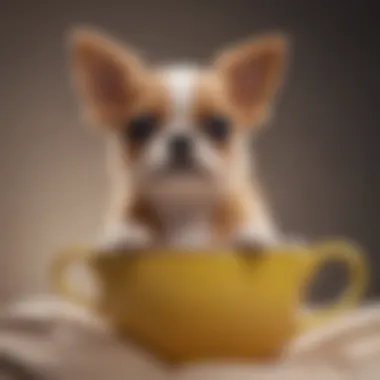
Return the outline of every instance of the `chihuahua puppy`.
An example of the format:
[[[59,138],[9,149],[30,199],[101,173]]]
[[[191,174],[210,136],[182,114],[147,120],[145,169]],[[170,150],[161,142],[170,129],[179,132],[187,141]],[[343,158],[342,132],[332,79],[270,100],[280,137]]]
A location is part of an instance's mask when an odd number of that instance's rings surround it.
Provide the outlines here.
[[[250,136],[267,120],[274,97],[282,81],[287,55],[287,41],[282,35],[270,35],[257,38],[229,48],[222,52],[206,67],[189,64],[179,64],[162,67],[153,67],[132,50],[98,32],[86,29],[73,31],[70,40],[71,60],[76,86],[86,114],[106,132],[111,183],[111,204],[101,248],[105,252],[120,250],[126,251],[151,247],[210,248],[230,246],[254,248],[277,244],[279,236],[267,208],[252,166]]]

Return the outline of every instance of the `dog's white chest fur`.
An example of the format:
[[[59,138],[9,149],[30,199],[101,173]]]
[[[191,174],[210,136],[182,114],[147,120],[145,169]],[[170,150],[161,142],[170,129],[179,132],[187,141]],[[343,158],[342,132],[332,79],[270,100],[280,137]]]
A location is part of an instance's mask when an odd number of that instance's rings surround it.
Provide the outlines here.
[[[160,208],[164,231],[163,237],[165,245],[170,247],[193,248],[206,248],[212,245],[212,223],[211,218],[212,214],[210,209],[206,208],[186,206],[178,208],[179,207],[168,207],[164,210]]]
[[[206,248],[211,246],[213,241],[213,213],[217,199],[213,190],[208,188],[209,192],[202,186],[198,186],[196,181],[187,180],[179,181],[175,180],[171,184],[166,186],[162,193],[157,187],[151,194],[151,201],[153,206],[159,215],[163,230],[163,234],[162,239],[164,244],[170,247],[193,248]],[[168,192],[168,187],[172,190]]]

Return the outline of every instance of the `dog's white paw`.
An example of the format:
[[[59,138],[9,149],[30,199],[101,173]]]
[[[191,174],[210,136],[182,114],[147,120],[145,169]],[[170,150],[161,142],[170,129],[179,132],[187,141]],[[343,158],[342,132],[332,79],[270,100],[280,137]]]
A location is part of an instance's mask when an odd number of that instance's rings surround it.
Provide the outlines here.
[[[272,233],[261,233],[250,230],[242,230],[237,232],[234,238],[233,242],[233,246],[239,250],[247,252],[256,253],[264,253],[268,248],[272,248],[279,245],[281,240],[276,234]]]
[[[122,226],[115,228],[108,233],[102,240],[98,246],[98,251],[100,254],[119,253],[123,253],[134,252],[145,249],[152,245],[153,239],[150,231],[146,228],[136,224],[132,224],[134,225]]]

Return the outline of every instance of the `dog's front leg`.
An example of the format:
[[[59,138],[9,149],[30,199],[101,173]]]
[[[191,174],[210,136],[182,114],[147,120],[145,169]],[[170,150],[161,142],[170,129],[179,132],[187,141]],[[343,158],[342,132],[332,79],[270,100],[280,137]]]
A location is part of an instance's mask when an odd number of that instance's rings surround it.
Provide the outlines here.
[[[239,249],[255,252],[263,252],[265,249],[273,247],[281,243],[282,239],[278,230],[269,220],[258,218],[254,216],[249,219],[236,230],[233,240],[233,245]]]
[[[232,243],[235,248],[251,252],[263,252],[268,248],[276,246],[283,240],[281,234],[276,225],[262,198],[259,194],[252,191],[247,193],[245,197],[241,197],[238,206],[238,211],[239,209],[237,227],[233,234],[233,239]]]
[[[149,229],[137,222],[130,220],[126,221],[125,220],[113,222],[107,226],[98,246],[98,250],[102,253],[119,252],[130,252],[145,249],[152,245],[153,241],[152,235]]]
[[[250,217],[239,227],[234,235],[233,245],[239,249],[249,252],[257,253],[264,252],[269,249],[281,246],[293,247],[297,248],[306,244],[306,240],[304,238],[297,236],[289,236],[281,232],[267,213],[258,213],[256,214],[252,213]]]

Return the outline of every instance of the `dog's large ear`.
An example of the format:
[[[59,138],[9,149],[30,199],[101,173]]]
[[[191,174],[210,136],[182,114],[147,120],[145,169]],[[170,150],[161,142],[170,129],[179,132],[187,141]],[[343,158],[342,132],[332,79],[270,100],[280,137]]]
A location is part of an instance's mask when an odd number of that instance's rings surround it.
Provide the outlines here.
[[[105,125],[111,125],[116,124],[126,117],[131,108],[138,98],[141,88],[144,69],[141,61],[135,53],[122,47],[122,45],[99,33],[88,29],[77,29],[71,32],[69,40],[72,67],[74,74],[75,85],[85,107],[85,112],[93,120]]]
[[[267,35],[231,48],[218,56],[215,65],[225,84],[228,97],[232,104],[243,117],[246,122],[250,124],[260,121],[267,116],[266,114],[273,98],[282,82],[286,65],[288,49],[288,39],[281,35]]]

